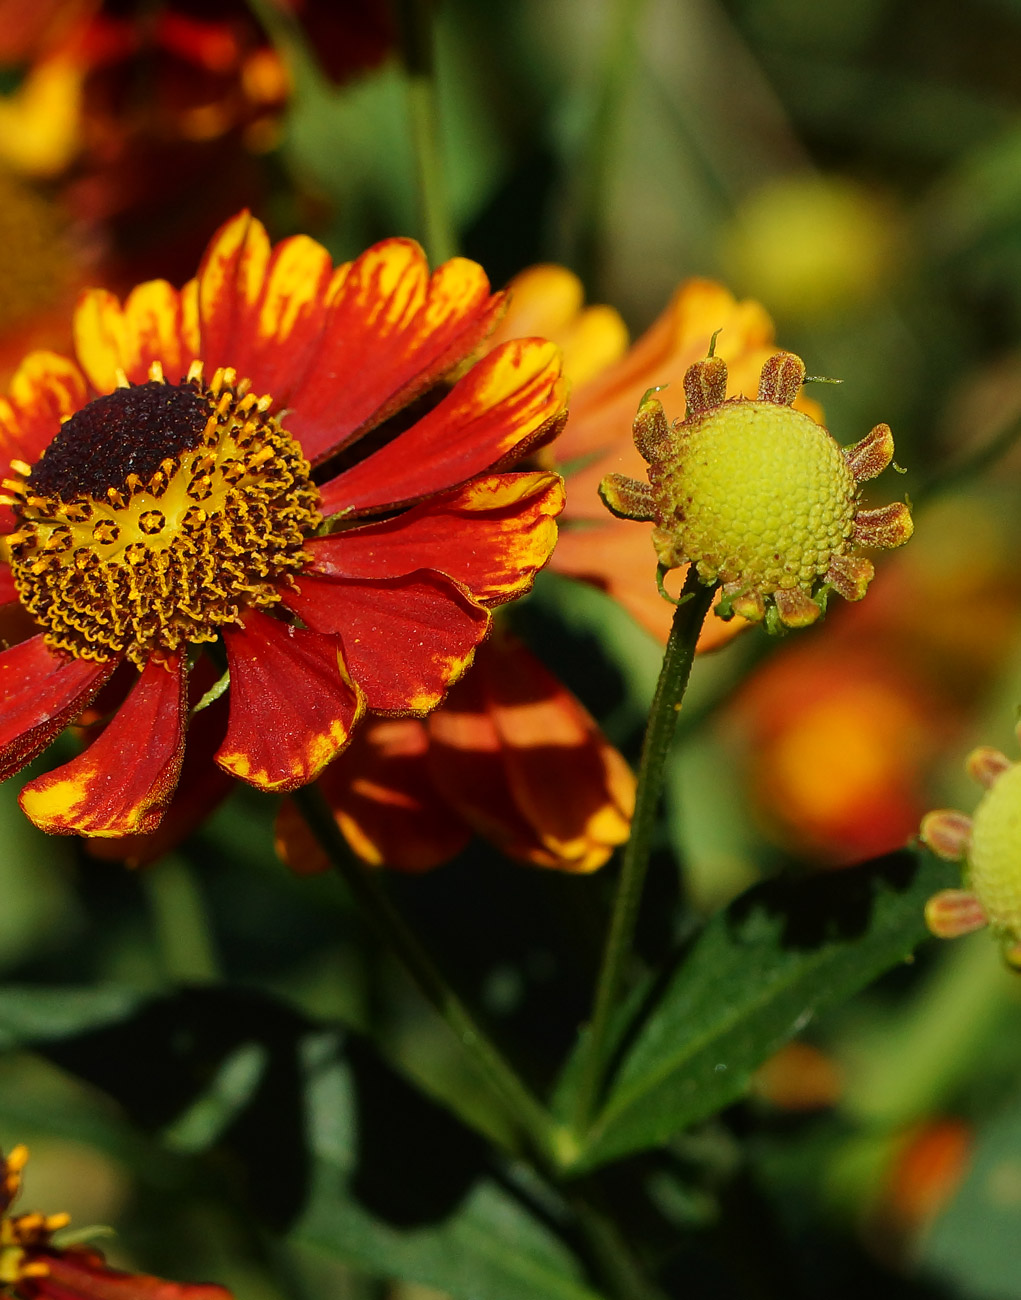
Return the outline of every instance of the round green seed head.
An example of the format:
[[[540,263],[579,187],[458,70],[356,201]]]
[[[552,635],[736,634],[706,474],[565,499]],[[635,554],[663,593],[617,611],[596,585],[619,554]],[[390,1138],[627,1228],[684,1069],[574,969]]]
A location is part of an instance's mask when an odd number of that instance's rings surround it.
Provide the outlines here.
[[[853,531],[858,486],[841,450],[826,430],[805,414],[777,402],[732,401],[691,417],[679,428],[675,454],[660,468],[655,489],[665,526],[679,540],[678,550],[695,563],[703,580],[738,584],[763,595],[797,587],[809,593],[828,570],[832,556],[846,552]]]
[[[978,898],[993,929],[1015,940],[1021,940],[1021,764],[1014,764],[1002,773],[984,795],[973,814],[970,845],[967,857],[967,884]]]

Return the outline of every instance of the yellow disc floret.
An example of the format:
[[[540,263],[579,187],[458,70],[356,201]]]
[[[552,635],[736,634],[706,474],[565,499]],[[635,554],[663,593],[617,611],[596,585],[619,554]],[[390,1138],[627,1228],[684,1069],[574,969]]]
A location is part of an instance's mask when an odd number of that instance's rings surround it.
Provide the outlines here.
[[[300,447],[268,412],[273,399],[253,396],[232,370],[218,370],[207,387],[197,362],[182,385],[167,385],[157,364],[147,385],[126,385],[90,403],[67,421],[35,467],[15,463],[22,479],[7,481],[20,527],[5,540],[21,602],[45,629],[49,646],[79,658],[104,661],[123,655],[141,667],[153,652],[171,653],[186,645],[214,640],[220,627],[238,622],[245,607],[265,607],[281,599],[279,589],[307,559],[303,544],[319,523],[317,491]]]
[[[1016,942],[1021,940],[1021,764],[1013,764],[1000,774],[981,799],[972,817],[970,841],[967,851],[966,883],[978,899],[992,928]]]
[[[702,582],[723,587],[718,614],[766,621],[771,630],[808,625],[820,616],[830,589],[853,601],[862,598],[875,572],[869,560],[855,553],[859,546],[893,547],[909,539],[913,527],[907,506],[900,502],[877,510],[860,509],[859,484],[879,474],[892,461],[893,443],[889,428],[881,424],[855,446],[841,449],[824,427],[792,406],[805,378],[804,364],[791,353],[777,353],[763,367],[757,399],[727,398],[727,366],[713,354],[692,366],[684,378],[687,418],[670,426],[652,389],[642,401],[633,427],[636,446],[649,465],[647,485],[617,474],[606,476],[599,489],[605,503],[618,516],[655,522],[652,539],[662,573],[691,563]]]
[[[854,528],[857,485],[837,444],[822,427],[803,413],[775,403],[750,401],[724,404],[686,422],[686,437],[671,460],[664,460],[657,476],[664,531],[672,534],[671,544],[696,566],[703,581],[739,582],[764,594],[797,587],[808,590],[827,573],[832,555],[843,552]]]

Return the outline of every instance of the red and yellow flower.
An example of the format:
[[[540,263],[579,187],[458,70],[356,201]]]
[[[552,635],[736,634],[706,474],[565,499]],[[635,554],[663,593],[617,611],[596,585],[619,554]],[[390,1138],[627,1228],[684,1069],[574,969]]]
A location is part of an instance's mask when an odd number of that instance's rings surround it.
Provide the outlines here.
[[[545,339],[513,339],[466,368],[501,307],[477,264],[456,258],[429,275],[421,249],[408,239],[388,240],[336,269],[323,248],[301,235],[272,247],[261,224],[242,214],[214,236],[196,278],[178,292],[161,280],[140,285],[123,304],[104,290],[85,294],[75,315],[76,360],[39,352],[25,359],[0,407],[0,436],[9,468],[0,524],[5,533],[0,598],[29,618],[32,633],[0,654],[0,775],[16,772],[94,702],[99,732],[82,754],[24,787],[21,807],[46,830],[109,837],[154,831],[179,781],[188,719],[229,681],[227,729],[213,755],[220,769],[263,790],[288,791],[313,780],[344,747],[365,712],[418,717],[436,707],[489,631],[491,608],[524,592],[551,552],[563,490],[558,476],[542,470],[501,471],[556,434],[567,414],[559,350]],[[189,674],[202,655],[210,654],[220,683],[199,701],[189,694]]]
[[[222,1286],[211,1284],[182,1284],[143,1274],[130,1274],[107,1267],[100,1251],[84,1245],[58,1246],[52,1238],[70,1222],[67,1213],[48,1215],[32,1212],[13,1215],[8,1212],[20,1191],[22,1170],[28,1158],[28,1150],[19,1144],[6,1157],[0,1156],[0,1291],[19,1300],[230,1300],[231,1293]]]
[[[370,723],[320,781],[340,828],[355,851],[367,862],[416,871],[436,866],[463,848],[473,830],[509,856],[530,864],[577,872],[595,870],[627,837],[634,800],[634,776],[579,702],[518,641],[504,635],[488,642],[473,670],[429,719]],[[627,330],[618,312],[607,306],[584,307],[581,281],[565,268],[549,265],[527,269],[510,283],[510,305],[487,343],[496,349],[518,336],[538,332],[560,344],[572,386],[571,419],[555,444],[542,448],[541,462],[564,471],[570,489],[551,569],[603,588],[654,633],[666,639],[672,609],[656,592],[649,535],[607,515],[596,492],[604,471],[641,464],[629,432],[640,397],[651,385],[676,384],[663,394],[668,406],[684,414],[683,375],[703,354],[719,329],[719,352],[730,360],[730,392],[755,392],[762,363],[772,353],[773,325],[757,302],[737,302],[723,286],[695,279],[680,286],[662,316],[629,351]],[[278,843],[287,861],[299,871],[323,869],[325,862],[297,814],[285,806],[278,824]],[[709,617],[699,647],[710,650],[732,636],[740,623]],[[797,406],[814,413],[818,406],[799,395]]]

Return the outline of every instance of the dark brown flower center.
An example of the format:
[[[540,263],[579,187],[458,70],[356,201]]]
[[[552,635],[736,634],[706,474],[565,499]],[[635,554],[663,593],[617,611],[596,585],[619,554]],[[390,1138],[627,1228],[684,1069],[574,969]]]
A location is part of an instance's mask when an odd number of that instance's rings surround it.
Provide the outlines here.
[[[67,420],[33,468],[26,485],[30,491],[67,502],[79,495],[103,498],[109,488],[122,488],[131,473],[144,481],[150,478],[165,458],[178,459],[183,452],[197,448],[210,415],[209,401],[196,388],[151,381],[99,396]]]
[[[306,561],[305,541],[319,524],[318,495],[301,449],[270,414],[271,398],[256,398],[231,370],[220,370],[203,386],[201,365],[197,362],[181,386],[164,384],[157,365],[150,382],[97,398],[66,422],[23,483],[9,483],[20,527],[6,539],[21,603],[45,629],[50,647],[100,662],[123,655],[140,666],[151,656],[216,639],[221,627],[242,621],[244,609],[274,605]]]

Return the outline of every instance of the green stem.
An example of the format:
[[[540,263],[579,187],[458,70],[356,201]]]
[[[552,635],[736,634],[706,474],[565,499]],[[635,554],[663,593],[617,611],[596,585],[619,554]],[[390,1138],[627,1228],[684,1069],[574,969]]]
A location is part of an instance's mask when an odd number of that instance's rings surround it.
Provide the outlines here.
[[[469,1010],[447,982],[382,887],[377,874],[355,860],[337,826],[330,809],[316,785],[295,791],[291,796],[321,846],[382,941],[395,953],[424,996],[445,1020],[523,1136],[527,1147],[544,1168],[560,1164],[561,1130],[547,1110],[537,1100],[479,1026]]]
[[[180,857],[170,855],[142,873],[141,880],[147,895],[165,975],[173,981],[209,982],[218,978],[218,964],[214,941],[209,929],[207,910],[189,864]]]
[[[579,1139],[584,1140],[602,1082],[606,1043],[611,1020],[620,997],[641,901],[666,762],[677,725],[680,707],[688,682],[700,630],[716,590],[702,584],[691,566],[675,613],[646,730],[639,770],[635,807],[630,836],[624,850],[610,928],[604,952],[575,1103],[574,1130]]]
[[[442,157],[436,90],[432,0],[397,0],[396,6],[406,72],[409,120],[417,177],[418,193],[424,244],[434,266],[456,255],[456,243]]]
[[[594,1263],[613,1296],[621,1300],[666,1300],[665,1296],[649,1278],[622,1231],[615,1221],[584,1196],[577,1194],[569,1198],[578,1225],[589,1245]]]
[[[603,229],[624,98],[636,63],[638,51],[636,32],[646,0],[613,0],[607,18],[593,106],[578,167],[578,189],[575,264],[583,278],[589,282],[599,266]]]

